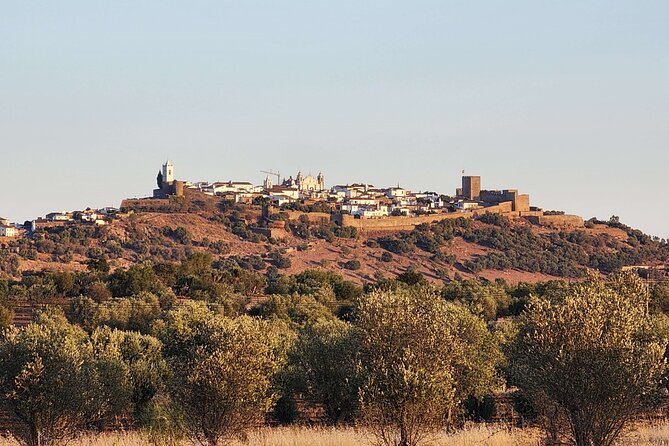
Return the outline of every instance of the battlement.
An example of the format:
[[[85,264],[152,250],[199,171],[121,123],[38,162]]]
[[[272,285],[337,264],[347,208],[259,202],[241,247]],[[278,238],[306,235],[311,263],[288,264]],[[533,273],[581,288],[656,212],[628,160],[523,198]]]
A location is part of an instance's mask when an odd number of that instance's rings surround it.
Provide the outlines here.
[[[530,211],[529,196],[528,194],[519,194],[517,189],[506,189],[504,190],[482,190],[480,193],[480,200],[488,204],[499,204],[503,202],[512,202],[512,211],[525,212]]]

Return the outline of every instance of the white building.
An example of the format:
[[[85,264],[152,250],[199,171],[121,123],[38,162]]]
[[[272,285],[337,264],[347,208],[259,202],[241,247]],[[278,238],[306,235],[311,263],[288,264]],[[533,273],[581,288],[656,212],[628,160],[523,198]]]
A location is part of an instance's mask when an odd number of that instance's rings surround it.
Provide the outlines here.
[[[17,231],[15,227],[2,224],[4,225],[0,225],[0,236],[3,237],[14,237],[17,235]]]
[[[478,202],[474,201],[466,200],[461,200],[456,203],[456,205],[457,209],[462,210],[468,210],[480,208],[481,206]]]
[[[385,193],[388,198],[403,198],[409,195],[409,191],[403,188],[399,187],[392,187],[385,190]]]
[[[271,190],[274,185],[272,180],[270,176],[268,175],[265,179],[263,183],[263,187],[265,191],[267,191]]]
[[[10,226],[11,224],[10,220],[9,220],[5,218],[0,217],[0,225],[6,226]]]
[[[418,201],[421,201],[428,204],[430,209],[442,208],[445,206],[445,202],[442,200],[441,195],[434,192],[421,192],[413,194]]]
[[[217,195],[219,194],[234,193],[253,193],[255,188],[253,184],[249,182],[227,181],[229,182],[216,182],[211,185],[212,192]]]
[[[354,198],[368,193],[368,191],[374,186],[366,184],[353,184],[349,185],[337,185],[332,188],[331,192],[338,196],[342,196],[345,198]]]
[[[277,186],[273,186],[267,193],[270,199],[278,205],[280,206],[284,204],[299,200],[300,196],[300,191],[295,187]]]
[[[58,212],[50,213],[46,215],[46,219],[53,222],[58,221],[73,221],[73,215],[72,213],[63,211],[64,212]]]

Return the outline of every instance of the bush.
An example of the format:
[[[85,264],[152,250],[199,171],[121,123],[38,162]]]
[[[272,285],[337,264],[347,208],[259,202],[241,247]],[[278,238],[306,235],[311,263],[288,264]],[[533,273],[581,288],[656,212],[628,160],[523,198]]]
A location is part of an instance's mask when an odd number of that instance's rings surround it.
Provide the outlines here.
[[[290,268],[292,264],[292,263],[289,257],[282,255],[281,254],[277,252],[273,252],[271,256],[272,264],[278,268],[283,269]]]
[[[359,260],[355,259],[353,259],[348,261],[343,264],[344,268],[351,270],[358,270],[361,268],[361,264]]]
[[[378,242],[381,247],[386,250],[396,254],[402,254],[414,251],[410,244],[403,240],[398,239],[391,236],[386,236],[378,239]]]

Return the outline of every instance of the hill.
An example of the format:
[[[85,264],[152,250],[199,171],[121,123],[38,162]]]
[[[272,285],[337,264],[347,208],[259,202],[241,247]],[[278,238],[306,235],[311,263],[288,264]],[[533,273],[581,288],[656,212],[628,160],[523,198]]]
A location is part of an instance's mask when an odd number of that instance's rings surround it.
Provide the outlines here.
[[[228,258],[241,266],[265,274],[272,265],[288,275],[315,268],[339,272],[347,279],[359,284],[395,276],[410,269],[437,283],[457,278],[503,279],[509,283],[544,281],[557,278],[580,279],[591,269],[606,274],[631,266],[657,267],[661,271],[669,261],[669,245],[622,224],[614,218],[608,221],[589,220],[584,227],[547,227],[523,218],[510,219],[498,214],[486,214],[473,218],[451,218],[430,223],[415,224],[403,230],[363,230],[336,224],[320,209],[305,208],[298,211],[275,211],[270,215],[259,205],[234,204],[208,197],[176,202],[168,200],[124,201],[123,208],[132,212],[114,219],[106,227],[80,223],[38,229],[29,237],[3,243],[0,273],[14,278],[31,271],[54,270],[85,270],[91,262],[106,261],[112,270],[146,262],[178,262],[195,252],[210,252],[215,260]]]

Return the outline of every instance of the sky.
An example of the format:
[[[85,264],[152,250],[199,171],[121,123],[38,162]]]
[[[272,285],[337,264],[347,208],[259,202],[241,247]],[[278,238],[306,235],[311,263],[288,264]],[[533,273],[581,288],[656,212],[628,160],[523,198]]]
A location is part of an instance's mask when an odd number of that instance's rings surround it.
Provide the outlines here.
[[[21,222],[53,211],[119,205],[122,198],[150,196],[159,166],[169,157],[174,163],[178,180],[245,180],[260,184],[265,175],[259,171],[273,169],[285,174],[324,172],[327,185],[360,182],[450,193],[459,185],[461,172],[481,176],[483,189],[515,188],[530,195],[532,205],[605,220],[615,214],[626,224],[669,239],[669,178],[669,4],[666,0],[494,1],[238,0],[27,1],[0,0],[0,182],[0,215]]]

